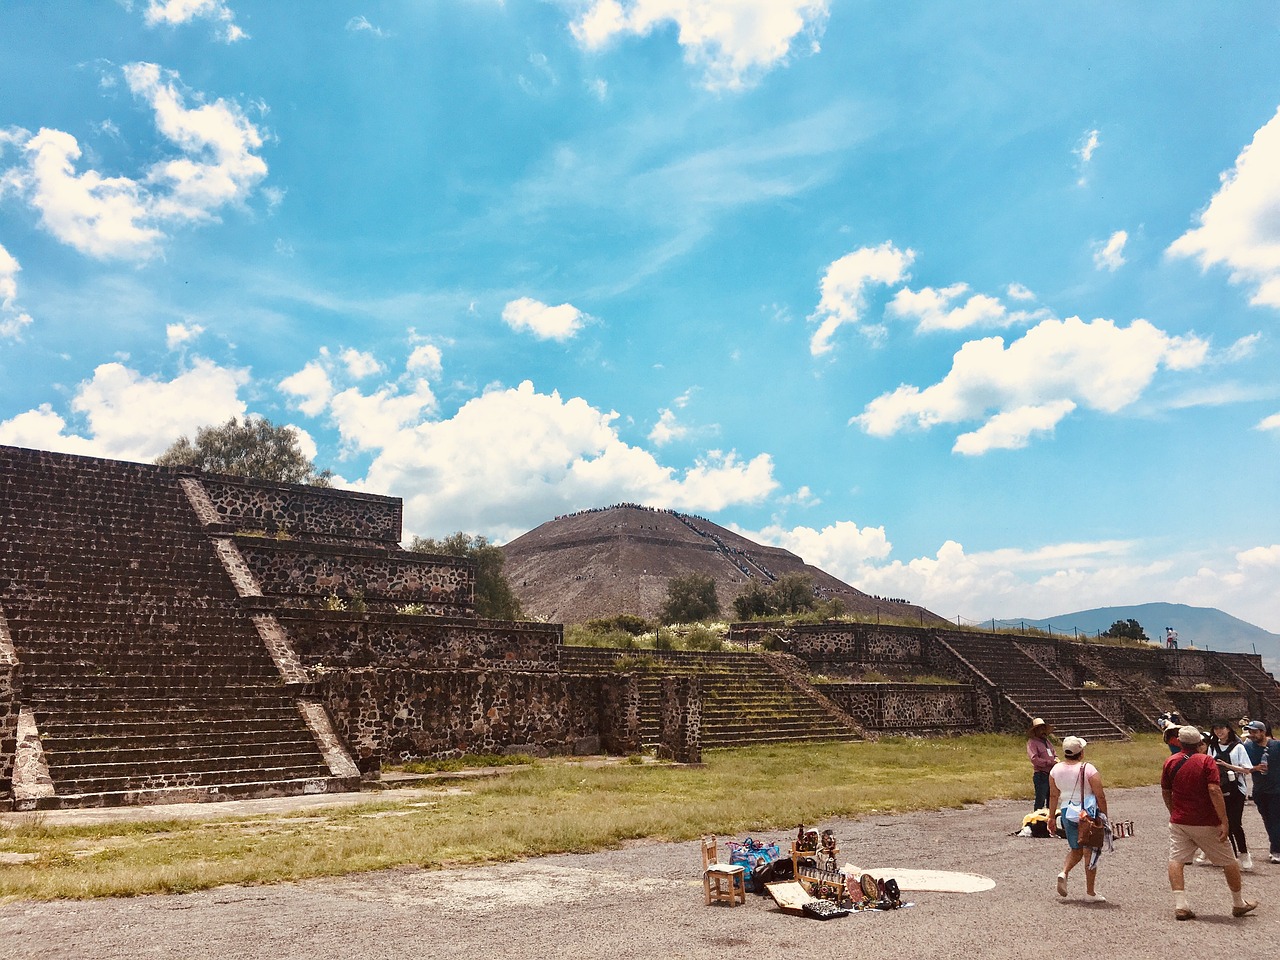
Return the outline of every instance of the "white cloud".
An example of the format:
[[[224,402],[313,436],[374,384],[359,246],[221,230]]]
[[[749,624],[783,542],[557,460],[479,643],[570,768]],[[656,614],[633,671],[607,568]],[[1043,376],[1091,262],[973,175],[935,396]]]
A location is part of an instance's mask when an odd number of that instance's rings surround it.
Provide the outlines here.
[[[171,323],[166,325],[166,342],[168,349],[173,350],[199,337],[204,331],[204,327],[198,324]]]
[[[600,49],[620,34],[643,36],[669,23],[677,27],[677,41],[684,50],[686,62],[703,69],[705,85],[710,89],[742,89],[775,65],[785,63],[797,36],[805,31],[811,36],[810,49],[815,51],[828,14],[828,0],[591,0],[586,10],[569,26],[575,38],[585,49]]]
[[[1025,444],[1031,433],[1048,430],[1078,406],[1113,414],[1134,402],[1150,384],[1160,366],[1179,371],[1204,364],[1208,355],[1208,343],[1194,336],[1172,337],[1144,320],[1135,320],[1127,329],[1103,318],[1087,322],[1075,318],[1043,321],[1007,347],[1000,336],[967,342],[954,356],[951,370],[942,381],[923,390],[906,384],[873,400],[852,420],[873,436],[890,436],[912,424],[924,430],[942,424],[985,419],[984,427],[958,438],[952,450],[971,455]]]
[[[877,247],[863,247],[833,262],[826,270],[820,285],[821,297],[816,309],[809,319],[820,324],[809,341],[812,356],[820,356],[833,350],[831,339],[838,328],[844,324],[859,325],[865,305],[865,289],[872,284],[895,284],[907,278],[907,269],[915,258],[914,250],[900,251],[888,241]]]
[[[0,245],[0,339],[18,339],[24,329],[32,323],[30,315],[20,309],[17,303],[17,295],[18,287],[16,277],[22,267],[3,245]]]
[[[1108,240],[1104,242],[1099,241],[1094,244],[1093,262],[1096,268],[1100,270],[1104,269],[1113,272],[1127,262],[1123,254],[1128,238],[1127,231],[1119,230],[1112,234]]]
[[[977,326],[1008,326],[1047,318],[1047,311],[1009,311],[1001,301],[988,295],[974,294],[957,303],[970,289],[966,283],[959,283],[940,289],[925,287],[917,292],[905,287],[897,292],[886,308],[888,313],[903,318],[915,318],[918,332],[927,332],[943,330],[955,331]]]
[[[1086,164],[1091,162],[1093,156],[1100,143],[1099,136],[1099,130],[1095,129],[1091,129],[1084,134],[1073,151],[1080,159],[1082,163]]]
[[[608,93],[608,84],[604,79],[598,78],[593,78],[586,82],[587,88],[593,97],[602,103],[607,99]]]
[[[1254,286],[1251,304],[1280,308],[1280,177],[1275,172],[1280,169],[1280,112],[1279,108],[1275,115],[1255,133],[1253,140],[1238,156],[1234,167],[1221,175],[1221,186],[1199,217],[1199,226],[1189,230],[1171,244],[1167,251],[1168,255],[1196,258],[1204,269],[1220,264],[1229,267],[1231,282]]]
[[[22,144],[28,160],[24,171],[11,171],[14,180],[41,216],[42,226],[60,241],[94,257],[146,257],[163,234],[151,222],[150,197],[139,183],[127,177],[104,177],[95,170],[75,173],[75,162],[82,154],[76,139],[68,133],[45,128]]]
[[[417,373],[429,379],[439,377],[442,372],[442,353],[438,346],[430,344],[420,344],[414,348],[407,359],[406,370],[412,373]]]
[[[371,353],[358,351],[354,348],[348,348],[341,353],[340,358],[350,375],[356,379],[361,379],[383,371],[384,367]]]
[[[558,393],[541,394],[527,381],[515,388],[495,389],[469,401],[450,419],[423,422],[400,429],[375,456],[362,486],[404,497],[407,526],[411,532],[436,535],[463,528],[505,540],[561,512],[622,501],[696,511],[716,511],[732,504],[758,502],[776,488],[771,457],[764,453],[744,462],[733,452],[709,451],[682,473],[660,464],[650,452],[624,443],[613,426],[618,414],[598,410],[579,397],[563,400]]]
[[[390,38],[390,33],[374,25],[364,15],[358,15],[350,18],[344,27],[347,31],[355,33],[365,33],[379,40]]]
[[[262,134],[237,105],[220,99],[188,109],[177,87],[178,75],[147,63],[133,63],[122,68],[131,91],[153,109],[157,128],[165,139],[179,149],[180,156],[154,163],[139,180],[126,176],[106,177],[92,168],[78,174],[75,167],[83,152],[74,135],[45,127],[32,137],[24,131],[11,132],[7,138],[21,144],[26,164],[4,172],[6,181],[40,213],[42,226],[62,242],[96,258],[144,258],[153,254],[166,225],[214,220],[217,208],[243,201],[267,172],[266,162],[253,152],[263,144]]]
[[[1024,285],[1015,281],[1007,287],[1006,293],[1012,299],[1023,301],[1036,300],[1036,294]]]
[[[335,390],[325,367],[320,361],[310,361],[302,369],[280,382],[279,387],[283,392],[296,399],[296,407],[308,416],[316,416],[323,412],[334,394]]]
[[[1224,363],[1232,363],[1241,361],[1253,355],[1263,336],[1259,331],[1254,333],[1242,336],[1232,343],[1221,355],[1220,360]]]
[[[673,441],[685,438],[689,432],[688,427],[679,423],[673,410],[665,408],[660,411],[659,419],[649,433],[648,439],[656,445],[661,446]]]
[[[217,36],[228,44],[243,39],[248,36],[234,21],[234,14],[227,5],[226,0],[149,0],[144,13],[144,20],[149,27],[161,24],[180,25],[198,18],[212,20],[217,26]]]
[[[154,198],[154,214],[162,219],[191,220],[211,219],[213,210],[229,203],[242,201],[267,172],[267,164],[252,151],[262,147],[263,135],[236,104],[220,99],[188,109],[177,87],[177,74],[150,63],[133,63],[122,68],[130,90],[154,109],[158,131],[183,152],[183,157],[158,163],[150,169],[146,181],[169,188]]]
[[[413,383],[409,393],[400,393],[394,386],[384,386],[371,394],[364,394],[355,388],[349,388],[334,395],[329,404],[331,414],[338,427],[343,444],[350,449],[361,450],[381,449],[395,442],[402,428],[418,424],[424,416],[436,409],[436,399],[428,381],[420,378]]]
[[[1276,431],[1280,432],[1280,412],[1262,419],[1254,428],[1263,431]]]
[[[193,436],[197,428],[243,415],[247,407],[238,397],[239,388],[248,381],[247,371],[220,367],[211,361],[197,357],[191,368],[168,381],[144,376],[118,362],[98,365],[91,379],[79,384],[69,406],[73,412],[81,416],[87,429],[81,434],[69,431],[67,421],[46,404],[0,423],[0,442],[71,453],[139,461],[151,461],[181,435]]]
[[[584,325],[588,319],[587,315],[568,303],[553,307],[531,298],[525,297],[508,302],[502,311],[502,318],[512,330],[529,332],[539,339],[552,339],[563,342],[573,337]]]
[[[892,548],[883,527],[860,527],[852,521],[838,521],[819,530],[804,525],[788,529],[775,524],[756,532],[734,529],[750,539],[784,548],[798,555],[807,562],[847,582],[858,573],[867,562],[887,558]]]
[[[1257,546],[1236,552],[1230,559],[1206,561],[1193,573],[1178,580],[1171,593],[1185,603],[1218,607],[1272,631],[1280,630],[1275,610],[1275,596],[1280,593],[1280,544]]]

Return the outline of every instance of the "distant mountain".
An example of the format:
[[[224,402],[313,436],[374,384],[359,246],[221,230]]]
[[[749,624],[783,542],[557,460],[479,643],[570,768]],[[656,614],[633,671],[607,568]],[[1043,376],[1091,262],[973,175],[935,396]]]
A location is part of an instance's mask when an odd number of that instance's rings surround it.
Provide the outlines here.
[[[1172,626],[1178,633],[1181,647],[1193,645],[1198,648],[1229,652],[1260,654],[1274,673],[1280,666],[1280,634],[1275,634],[1214,608],[1206,608],[1170,603],[1147,603],[1138,605],[1105,607],[1065,614],[1043,619],[1016,619],[997,621],[1000,625],[1015,627],[1023,624],[1040,629],[1052,629],[1055,634],[1071,635],[1074,631],[1091,634],[1107,630],[1115,621],[1133,619],[1141,624],[1147,636],[1163,645],[1166,627]]]
[[[577,623],[622,612],[656,618],[666,598],[668,579],[694,571],[714,578],[723,615],[732,618],[732,602],[751,582],[766,584],[787,573],[809,575],[820,598],[838,598],[848,611],[929,625],[946,623],[940,617],[916,605],[869,596],[781,548],[761,545],[708,520],[672,511],[620,504],[555,518],[503,546],[504,571],[527,614],[557,622]]]

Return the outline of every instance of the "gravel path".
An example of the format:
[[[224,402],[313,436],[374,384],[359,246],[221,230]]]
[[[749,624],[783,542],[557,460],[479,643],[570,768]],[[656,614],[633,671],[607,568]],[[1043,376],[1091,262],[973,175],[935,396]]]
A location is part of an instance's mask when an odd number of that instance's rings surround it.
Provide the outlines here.
[[[1220,870],[1188,867],[1188,889],[1199,919],[1175,924],[1165,873],[1166,818],[1156,787],[1108,791],[1113,815],[1136,821],[1137,836],[1119,841],[1100,867],[1098,888],[1110,901],[1088,905],[1073,898],[1083,892],[1083,875],[1072,875],[1072,897],[1061,901],[1052,889],[1066,843],[1008,836],[1020,824],[1025,802],[999,801],[962,810],[827,822],[840,840],[841,858],[865,867],[925,868],[982,874],[996,880],[995,889],[975,894],[914,893],[915,908],[888,913],[870,912],[824,923],[781,915],[768,899],[749,895],[746,907],[703,906],[696,844],[639,843],[600,854],[555,856],[483,868],[441,871],[406,869],[256,888],[221,888],[196,894],[82,902],[16,903],[0,906],[0,942],[8,958],[242,959],[340,957],[355,960],[423,958],[678,958],[716,955],[794,959],[798,957],[1015,958],[1061,955],[1070,943],[1087,956],[1166,960],[1172,953],[1229,956],[1234,946],[1253,956],[1280,937],[1280,865],[1261,864],[1245,881],[1246,893],[1265,902],[1253,916],[1234,920]],[[1251,837],[1264,835],[1251,807],[1244,822]]]

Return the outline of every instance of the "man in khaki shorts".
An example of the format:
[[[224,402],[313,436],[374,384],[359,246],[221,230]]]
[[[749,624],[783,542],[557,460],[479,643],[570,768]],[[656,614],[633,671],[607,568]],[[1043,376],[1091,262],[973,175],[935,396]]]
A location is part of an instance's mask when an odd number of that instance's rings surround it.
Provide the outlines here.
[[[1192,726],[1182,726],[1179,731],[1180,752],[1169,757],[1163,768],[1161,782],[1164,803],[1170,812],[1170,846],[1168,876],[1175,898],[1175,916],[1178,921],[1194,919],[1185,890],[1184,869],[1198,847],[1212,864],[1222,867],[1233,899],[1232,916],[1241,918],[1259,905],[1243,898],[1240,868],[1228,840],[1228,818],[1216,762],[1205,753],[1198,752],[1202,739],[1201,732]]]

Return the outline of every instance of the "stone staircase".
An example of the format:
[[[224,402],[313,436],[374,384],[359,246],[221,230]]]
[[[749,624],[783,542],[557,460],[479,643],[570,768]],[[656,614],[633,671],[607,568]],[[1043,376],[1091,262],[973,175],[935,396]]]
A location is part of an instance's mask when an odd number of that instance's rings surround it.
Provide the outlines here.
[[[334,772],[312,726],[304,719],[297,689],[286,685],[259,635],[173,473],[153,466],[112,462],[0,447],[0,565],[0,603],[21,668],[23,711],[32,717],[51,786],[25,797],[15,774],[15,804],[23,809],[182,801],[358,789],[354,766]]]
[[[639,674],[641,739],[644,746],[654,745],[658,740],[657,691],[664,675],[696,675],[702,683],[701,740],[703,749],[743,746],[750,744],[858,739],[848,720],[834,717],[828,708],[777,673],[765,658],[755,654],[731,652],[705,653],[681,651],[624,651],[563,645],[560,649],[560,670],[576,674],[619,670],[618,660]],[[638,660],[639,666],[626,665]]]
[[[939,634],[938,640],[982,679],[994,685],[1008,703],[1029,722],[1034,717],[1041,717],[1051,724],[1058,736],[1077,735],[1089,740],[1112,740],[1127,739],[1127,733],[1100,713],[1058,677],[1026,653],[1011,638],[990,634]]]
[[[1230,679],[1243,690],[1250,694],[1251,703],[1256,702],[1266,720],[1273,723],[1280,718],[1280,686],[1272,675],[1264,669],[1252,658],[1243,654],[1220,653],[1215,656],[1215,663],[1221,666]]]

